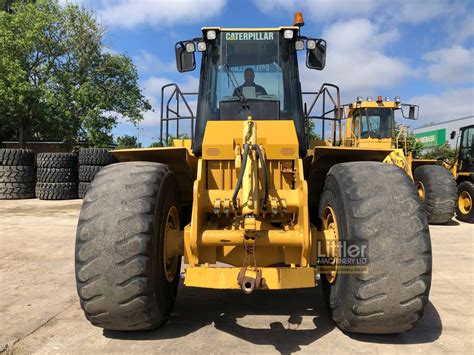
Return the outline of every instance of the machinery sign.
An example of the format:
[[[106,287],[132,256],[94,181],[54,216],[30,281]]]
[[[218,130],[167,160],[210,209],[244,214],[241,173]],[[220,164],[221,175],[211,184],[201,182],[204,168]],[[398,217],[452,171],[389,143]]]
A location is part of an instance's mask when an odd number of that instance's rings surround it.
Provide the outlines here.
[[[274,40],[274,33],[272,32],[227,32],[225,35],[225,39],[229,41],[269,41]]]
[[[430,131],[417,133],[415,134],[416,140],[417,141],[423,144],[424,147],[433,147],[437,146],[442,145],[446,142],[446,129],[444,128],[442,129],[434,130]]]

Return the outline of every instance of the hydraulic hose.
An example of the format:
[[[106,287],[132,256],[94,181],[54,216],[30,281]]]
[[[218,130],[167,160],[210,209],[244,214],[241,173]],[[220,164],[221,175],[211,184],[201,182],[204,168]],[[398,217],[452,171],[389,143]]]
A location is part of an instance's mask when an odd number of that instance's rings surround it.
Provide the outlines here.
[[[234,191],[232,199],[233,206],[234,210],[237,210],[237,197],[240,187],[241,187],[244,174],[248,158],[249,150],[249,146],[248,144],[244,144],[244,151],[242,164],[240,170],[239,176]]]
[[[263,210],[266,210],[267,206],[268,197],[269,181],[269,177],[267,169],[263,155],[260,148],[258,144],[254,144],[253,147],[256,150],[261,164],[264,177],[262,184],[263,184],[264,194],[264,198],[262,202],[262,206]]]

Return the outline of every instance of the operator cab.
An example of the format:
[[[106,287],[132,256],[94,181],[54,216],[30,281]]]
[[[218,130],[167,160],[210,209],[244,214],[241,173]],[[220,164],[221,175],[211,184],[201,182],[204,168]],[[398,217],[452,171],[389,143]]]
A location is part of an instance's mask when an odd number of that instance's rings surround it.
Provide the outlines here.
[[[394,111],[390,108],[359,108],[354,113],[354,134],[362,139],[369,138],[392,138],[394,131]]]
[[[294,120],[301,151],[306,149],[305,129],[301,87],[299,79],[297,51],[307,48],[306,63],[308,68],[322,70],[325,65],[326,42],[321,39],[311,39],[300,35],[301,20],[298,25],[268,29],[228,29],[213,27],[202,28],[203,37],[176,43],[176,56],[178,71],[183,72],[193,70],[196,65],[194,54],[196,47],[202,53],[196,122],[193,143],[193,152],[200,156],[203,137],[207,121],[221,120],[225,121],[246,120],[249,115],[255,120]]]
[[[363,101],[361,96],[358,96],[356,102],[346,105],[348,109],[346,118],[350,121],[348,125],[351,131],[350,136],[355,137],[356,140],[363,140],[367,141],[371,140],[386,141],[392,144],[392,140],[396,138],[397,134],[396,130],[401,128],[397,123],[395,116],[397,111],[406,119],[417,120],[419,107],[417,105],[401,103],[400,98],[397,96],[393,102],[387,96],[384,101],[381,96],[378,96],[376,101],[372,101],[372,97],[368,96],[366,101]]]
[[[464,172],[474,172],[474,125],[469,126],[461,128],[461,141],[459,149],[459,161],[460,165],[457,171]]]

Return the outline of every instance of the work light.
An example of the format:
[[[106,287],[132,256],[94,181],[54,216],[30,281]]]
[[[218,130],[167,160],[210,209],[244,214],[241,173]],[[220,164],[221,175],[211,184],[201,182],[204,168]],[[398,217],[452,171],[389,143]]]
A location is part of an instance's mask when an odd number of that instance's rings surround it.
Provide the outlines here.
[[[195,52],[195,46],[193,42],[189,42],[187,43],[186,44],[186,52],[190,53]]]
[[[216,38],[216,31],[214,30],[210,30],[206,32],[206,38],[209,40],[215,40]]]
[[[200,41],[199,43],[198,41],[198,51],[201,52],[205,51],[207,47],[205,42],[204,41]]]
[[[307,48],[307,49],[312,50],[316,48],[316,41],[314,40],[307,40],[306,44]]]
[[[298,50],[299,51],[304,49],[304,41],[302,40],[298,40],[295,42],[295,46],[296,50]]]
[[[290,30],[288,29],[284,31],[284,38],[287,39],[292,39],[294,34],[293,30]]]

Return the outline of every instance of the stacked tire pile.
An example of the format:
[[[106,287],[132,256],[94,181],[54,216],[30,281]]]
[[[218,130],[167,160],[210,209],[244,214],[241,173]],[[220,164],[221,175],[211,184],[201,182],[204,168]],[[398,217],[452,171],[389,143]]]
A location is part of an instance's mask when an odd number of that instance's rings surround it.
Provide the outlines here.
[[[34,155],[33,151],[26,149],[0,149],[0,199],[18,199],[35,198],[35,185],[36,177],[34,163]]]
[[[73,153],[39,153],[37,156],[37,174],[36,195],[39,199],[46,200],[57,200],[74,199],[78,197],[78,179],[77,156]]]
[[[112,156],[107,149],[103,148],[82,148],[79,153],[79,183],[78,192],[79,198],[84,198],[85,195],[95,176],[103,167],[118,161]]]

